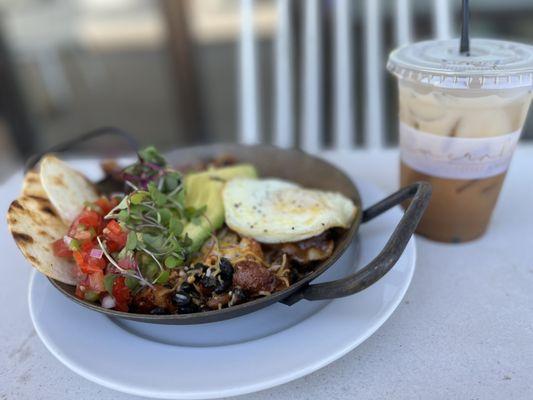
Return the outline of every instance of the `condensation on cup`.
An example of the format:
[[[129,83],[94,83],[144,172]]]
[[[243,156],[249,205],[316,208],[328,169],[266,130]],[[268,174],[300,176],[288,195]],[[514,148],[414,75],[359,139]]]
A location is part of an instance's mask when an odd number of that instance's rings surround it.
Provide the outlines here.
[[[418,228],[418,233],[435,240],[447,242],[461,242],[474,239],[482,235],[486,230],[524,124],[532,98],[533,80],[533,47],[513,42],[482,39],[472,39],[469,56],[460,54],[458,40],[431,41],[419,42],[399,48],[390,54],[387,68],[398,77],[399,97],[399,119],[401,178],[402,186],[422,179],[433,185],[433,195],[427,211]]]

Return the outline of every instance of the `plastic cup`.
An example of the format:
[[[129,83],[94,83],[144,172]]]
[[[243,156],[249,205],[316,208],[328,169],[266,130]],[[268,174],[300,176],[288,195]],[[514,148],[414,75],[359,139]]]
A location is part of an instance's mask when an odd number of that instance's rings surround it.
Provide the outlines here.
[[[433,187],[433,195],[426,213],[418,228],[418,233],[434,240],[446,242],[462,242],[477,238],[486,231],[526,118],[532,96],[533,82],[533,47],[513,42],[482,39],[472,39],[469,56],[460,54],[458,40],[432,41],[419,42],[396,49],[390,55],[387,67],[398,79],[399,95],[400,173],[402,186],[418,180],[429,181]]]

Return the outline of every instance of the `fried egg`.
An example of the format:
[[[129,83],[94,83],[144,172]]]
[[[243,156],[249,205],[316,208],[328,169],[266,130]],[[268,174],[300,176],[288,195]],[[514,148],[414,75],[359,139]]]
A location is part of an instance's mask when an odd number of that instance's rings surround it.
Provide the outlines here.
[[[295,242],[315,236],[333,227],[348,228],[356,216],[357,211],[356,207],[352,201],[340,193],[308,189],[303,188],[294,183],[278,179],[235,179],[228,182],[223,189],[223,197],[226,224],[233,230],[242,236],[252,238],[263,243],[276,243]]]

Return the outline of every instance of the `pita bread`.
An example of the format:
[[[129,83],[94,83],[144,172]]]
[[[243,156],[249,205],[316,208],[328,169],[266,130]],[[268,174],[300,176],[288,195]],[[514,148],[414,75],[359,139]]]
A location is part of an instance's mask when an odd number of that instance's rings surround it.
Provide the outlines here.
[[[98,199],[98,192],[94,184],[87,179],[83,174],[73,169],[66,163],[51,155],[43,157],[40,166],[40,180],[48,199],[59,214],[63,221],[69,224],[77,217],[82,210],[85,202],[92,202]]]
[[[51,204],[46,198],[26,193],[11,203],[7,216],[7,220],[10,231],[17,245],[25,257],[37,270],[50,277],[66,284],[75,285],[76,279],[72,262],[67,259],[56,257],[53,252],[52,243],[66,234],[68,227],[62,220]]]

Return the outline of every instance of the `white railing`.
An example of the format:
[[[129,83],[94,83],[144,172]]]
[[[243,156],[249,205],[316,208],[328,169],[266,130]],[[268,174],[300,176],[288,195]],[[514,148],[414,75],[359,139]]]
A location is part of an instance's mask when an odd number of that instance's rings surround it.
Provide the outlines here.
[[[260,104],[260,91],[258,87],[258,74],[256,40],[254,32],[254,15],[253,10],[254,0],[241,0],[241,24],[240,47],[239,53],[240,57],[239,108],[240,119],[239,134],[239,138],[242,143],[251,144],[262,142],[261,127]]]
[[[302,149],[311,152],[317,152],[321,146],[320,141],[321,137],[322,117],[321,96],[322,98],[322,76],[321,72],[322,68],[321,50],[322,42],[322,30],[319,4],[319,0],[305,0],[304,5],[303,38],[302,42],[303,46],[303,68],[301,88],[301,100],[302,104],[301,123],[301,133],[300,137]]]
[[[294,117],[293,94],[294,87],[292,79],[293,72],[292,51],[291,12],[290,13],[291,0],[277,0],[278,16],[278,21],[274,43],[274,47],[275,55],[273,59],[274,63],[275,88],[274,95],[274,144],[284,148],[288,148],[294,146],[295,142],[294,127]]]
[[[349,149],[353,147],[354,143],[354,122],[357,117],[355,110],[354,97],[354,87],[352,63],[353,63],[351,26],[353,9],[351,0],[338,0],[337,5],[334,11],[334,24],[333,28],[334,32],[334,68],[333,117],[334,140],[333,144],[335,148],[342,149]]]
[[[413,20],[411,0],[395,0],[395,7],[389,11],[382,0],[363,0],[362,15],[358,15],[354,0],[335,0],[327,3],[334,7],[332,20],[333,56],[333,123],[331,127],[333,134],[333,148],[337,150],[350,150],[354,148],[355,126],[358,118],[362,119],[364,147],[372,150],[385,146],[383,81],[385,77],[383,39],[385,12],[391,12],[394,20],[394,30],[396,45],[408,44],[413,38]],[[321,12],[324,3],[320,0],[307,0],[303,3],[302,44],[302,56],[301,71],[293,74],[293,42],[291,20],[291,0],[276,0],[278,15],[274,41],[273,143],[282,147],[291,147],[297,145],[295,122],[299,117],[300,135],[299,146],[306,151],[317,153],[323,149],[323,74],[322,45],[323,28]],[[262,143],[261,124],[262,117],[260,110],[261,89],[259,85],[255,35],[253,21],[254,0],[241,0],[241,28],[239,62],[239,119],[240,141],[244,143]],[[447,39],[451,34],[451,0],[433,0],[433,15],[434,37]],[[356,18],[362,18],[364,60],[355,60],[352,53],[354,39],[352,27]],[[354,86],[363,91],[365,104],[363,116],[356,115]],[[297,117],[294,107],[294,79],[301,79],[300,85],[301,113]],[[363,82],[355,82],[354,69],[364,67]]]

